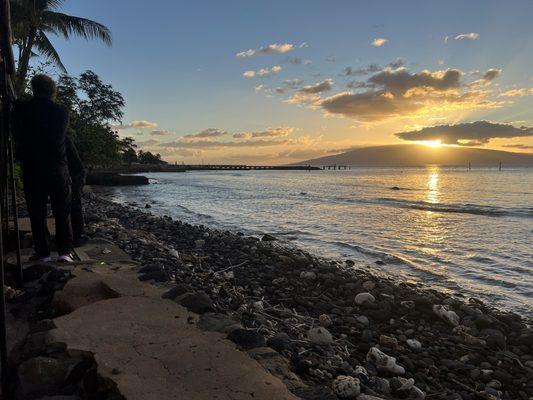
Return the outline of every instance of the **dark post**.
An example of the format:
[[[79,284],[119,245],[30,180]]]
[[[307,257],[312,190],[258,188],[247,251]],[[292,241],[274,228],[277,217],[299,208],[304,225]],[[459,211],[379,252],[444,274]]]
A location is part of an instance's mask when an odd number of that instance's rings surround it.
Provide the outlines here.
[[[15,234],[17,238],[17,246],[19,238],[14,172],[11,126],[10,118],[15,97],[11,79],[15,71],[12,49],[10,17],[9,0],[0,0],[0,194],[1,200],[0,213],[0,245],[0,351],[2,394],[3,398],[8,394],[7,345],[6,315],[4,263],[4,244],[3,227],[5,226],[5,231],[9,233],[9,217],[8,213],[9,193],[11,190],[12,210]],[[18,246],[17,257],[20,279],[22,274],[20,260],[20,246]]]

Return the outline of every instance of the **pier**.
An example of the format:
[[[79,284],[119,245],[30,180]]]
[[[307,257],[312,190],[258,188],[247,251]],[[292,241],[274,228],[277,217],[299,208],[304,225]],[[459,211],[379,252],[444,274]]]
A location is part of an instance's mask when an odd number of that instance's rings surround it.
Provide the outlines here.
[[[229,165],[221,164],[203,164],[199,165],[180,165],[181,168],[187,170],[307,170],[305,171],[314,170],[320,170],[320,167],[314,167],[309,165],[299,166],[272,166],[250,165],[235,165],[227,164]]]
[[[345,170],[350,169],[351,171],[351,166],[343,165],[339,165],[336,164],[332,165],[326,165],[322,166],[322,170]]]

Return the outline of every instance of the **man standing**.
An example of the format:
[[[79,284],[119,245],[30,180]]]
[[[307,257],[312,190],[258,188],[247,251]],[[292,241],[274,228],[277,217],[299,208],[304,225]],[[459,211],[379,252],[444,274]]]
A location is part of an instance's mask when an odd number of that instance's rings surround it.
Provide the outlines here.
[[[30,100],[18,104],[15,111],[15,120],[19,154],[22,164],[25,196],[31,223],[34,243],[35,253],[29,260],[36,261],[50,261],[50,234],[46,223],[48,198],[49,197],[56,226],[56,246],[60,262],[72,262],[72,229],[70,220],[71,204],[71,180],[69,175],[66,145],[66,133],[68,125],[68,112],[62,107],[53,101],[56,93],[56,84],[51,78],[45,75],[36,75],[31,82],[33,96]]]

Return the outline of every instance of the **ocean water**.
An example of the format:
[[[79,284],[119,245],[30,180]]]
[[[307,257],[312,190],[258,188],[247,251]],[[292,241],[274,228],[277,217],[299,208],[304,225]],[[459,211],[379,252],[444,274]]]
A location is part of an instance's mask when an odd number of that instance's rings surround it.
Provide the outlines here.
[[[345,171],[220,171],[146,174],[154,184],[148,186],[112,188],[110,193],[117,202],[152,203],[151,212],[181,219],[188,222],[252,234],[269,233],[292,245],[298,246],[318,255],[366,262],[379,272],[465,296],[480,298],[495,306],[533,317],[533,168],[467,170],[463,168],[422,167],[418,168],[357,168]],[[378,260],[384,261],[385,265],[374,264]]]

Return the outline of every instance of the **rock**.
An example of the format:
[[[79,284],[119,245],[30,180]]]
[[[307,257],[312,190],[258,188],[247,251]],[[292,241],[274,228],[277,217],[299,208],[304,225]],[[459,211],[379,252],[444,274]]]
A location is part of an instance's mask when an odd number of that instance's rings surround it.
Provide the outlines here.
[[[149,209],[153,207],[149,204],[146,204],[145,207],[145,209]]]
[[[333,342],[333,338],[331,334],[326,328],[322,327],[311,328],[307,333],[307,336],[310,342],[314,344],[321,345],[325,345],[330,344]]]
[[[413,301],[403,301],[399,304],[403,307],[407,309],[414,309],[415,307],[415,302]]]
[[[188,309],[194,313],[201,314],[214,311],[215,309],[212,301],[206,293],[202,292],[193,293],[185,294],[181,296],[176,299],[180,304]]]
[[[254,330],[242,329],[236,329],[229,333],[230,334],[226,337],[240,347],[245,350],[249,350],[255,348],[262,347],[266,347],[266,341],[263,335]]]
[[[409,347],[412,350],[416,351],[421,350],[422,346],[421,342],[415,339],[407,339],[406,342]]]
[[[162,298],[167,299],[174,300],[178,297],[186,293],[191,292],[192,292],[192,288],[190,286],[182,284],[178,284],[178,285],[172,288],[166,292],[162,295]]]
[[[96,172],[87,174],[86,181],[86,185],[99,186],[124,186],[141,185],[145,185],[149,184],[149,180],[146,176],[132,175],[122,175],[117,173],[111,172]]]
[[[266,234],[262,236],[261,240],[267,242],[272,241],[276,241],[279,240],[275,237],[269,234]]]
[[[65,382],[68,370],[68,366],[63,362],[57,359],[42,357],[36,357],[26,361],[19,366],[17,371],[19,382],[18,392],[20,398],[33,398],[37,395],[45,395],[57,393],[59,389]]]
[[[501,331],[496,329],[487,328],[481,330],[479,336],[481,339],[485,340],[488,346],[495,349],[505,349],[507,340],[505,335]]]
[[[415,386],[413,386],[410,391],[412,397],[416,400],[425,400],[426,396],[426,393],[417,387]]]
[[[242,325],[237,321],[223,314],[213,313],[204,313],[200,315],[197,325],[200,329],[207,331],[211,331],[223,333],[229,333],[234,330],[241,328],[242,330]]]
[[[380,345],[391,349],[395,349],[398,345],[398,340],[395,338],[388,336],[384,335],[380,335],[379,340]]]
[[[375,298],[372,294],[368,293],[359,293],[355,298],[355,303],[358,305],[362,305],[366,303],[373,303],[375,302]]]
[[[291,349],[292,347],[292,341],[289,336],[285,333],[281,332],[276,334],[267,340],[267,345],[277,351],[280,352]]]
[[[315,280],[317,277],[316,273],[312,271],[302,271],[300,274],[300,278],[308,280]]]
[[[368,280],[363,283],[362,286],[365,290],[370,291],[374,289],[375,289],[376,285],[374,281]]]
[[[333,391],[339,398],[344,399],[350,399],[354,398],[359,395],[361,390],[360,385],[359,379],[350,376],[340,375],[333,381],[332,386]]]
[[[326,314],[321,314],[319,317],[319,323],[322,327],[326,328],[330,327],[333,323],[330,317]]]
[[[405,369],[401,366],[396,363],[396,359],[384,353],[375,347],[372,347],[368,352],[366,357],[367,361],[374,363],[378,368],[382,369],[391,373],[395,375],[402,375],[405,373]]]
[[[375,380],[375,387],[377,391],[383,394],[389,394],[391,393],[391,389],[390,384],[388,380],[383,378],[377,377]]]
[[[168,275],[163,266],[156,264],[151,264],[141,268],[139,271],[140,275],[138,280],[145,281],[153,280],[157,282],[165,282],[169,280]]]
[[[371,395],[363,394],[359,394],[361,395],[357,396],[357,400],[385,400],[381,397],[379,397]]]
[[[356,318],[357,322],[365,326],[369,325],[369,319],[365,316],[359,316],[357,317]]]
[[[450,325],[455,327],[459,325],[460,319],[458,315],[453,311],[449,310],[446,306],[442,305],[433,305],[432,309],[435,314],[441,319],[446,322]]]

